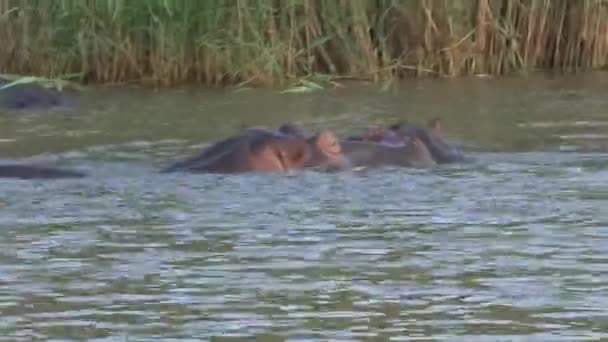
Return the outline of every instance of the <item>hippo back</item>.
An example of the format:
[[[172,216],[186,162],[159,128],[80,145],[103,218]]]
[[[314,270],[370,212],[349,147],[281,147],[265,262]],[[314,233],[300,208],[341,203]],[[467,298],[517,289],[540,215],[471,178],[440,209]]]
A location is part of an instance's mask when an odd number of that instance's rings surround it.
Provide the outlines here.
[[[6,88],[0,89],[0,107],[13,110],[43,110],[57,108],[68,108],[71,103],[67,95],[55,89],[46,88],[37,84],[29,83],[17,84]],[[0,86],[7,84],[0,80]]]
[[[81,178],[87,175],[78,171],[58,168],[33,165],[19,164],[0,164],[0,178],[9,178],[32,179],[49,179],[72,178]]]

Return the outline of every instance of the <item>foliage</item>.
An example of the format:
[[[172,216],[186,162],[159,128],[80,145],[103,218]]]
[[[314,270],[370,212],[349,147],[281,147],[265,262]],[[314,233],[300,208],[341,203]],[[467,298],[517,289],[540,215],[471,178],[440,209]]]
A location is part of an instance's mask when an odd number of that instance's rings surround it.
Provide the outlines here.
[[[475,74],[496,75],[537,68],[567,71],[606,67],[608,57],[608,12],[605,1],[589,0],[252,0],[112,0],[100,1],[65,0],[49,1],[25,0],[0,0],[0,72],[43,76],[53,78],[65,74],[78,73],[83,80],[102,82],[150,81],[166,85],[184,82],[197,82],[213,85],[239,84],[274,85],[287,83],[300,89],[315,89],[300,83],[315,73],[385,82],[396,78],[425,75],[446,77]]]

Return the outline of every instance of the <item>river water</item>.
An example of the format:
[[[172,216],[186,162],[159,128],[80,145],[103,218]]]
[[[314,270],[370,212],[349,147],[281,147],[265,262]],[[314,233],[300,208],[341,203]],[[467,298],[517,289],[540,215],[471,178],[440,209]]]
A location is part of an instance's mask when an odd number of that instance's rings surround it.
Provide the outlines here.
[[[90,87],[76,111],[49,113],[0,113],[0,156],[25,159],[79,168],[93,175],[85,179],[50,181],[0,180],[0,341],[412,341],[435,340],[466,341],[576,341],[608,339],[608,75],[599,73],[576,76],[407,81],[388,91],[357,83],[309,94],[284,94],[271,90],[208,90],[193,88],[156,91],[134,87]],[[327,126],[343,136],[374,122],[389,124],[401,118],[420,122],[441,115],[446,136],[477,158],[475,163],[423,169],[384,169],[328,174],[306,171],[287,174],[209,175],[157,174],[159,168],[239,129],[243,125],[275,125],[292,120],[311,130]]]

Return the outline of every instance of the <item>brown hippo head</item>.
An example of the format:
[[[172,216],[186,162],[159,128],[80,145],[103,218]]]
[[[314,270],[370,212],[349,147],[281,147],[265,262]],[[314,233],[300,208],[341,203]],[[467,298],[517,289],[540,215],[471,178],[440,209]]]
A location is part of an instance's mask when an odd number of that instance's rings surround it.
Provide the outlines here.
[[[348,162],[342,154],[340,145],[336,136],[332,131],[325,129],[308,138],[305,137],[306,133],[302,128],[292,123],[288,122],[280,126],[277,130],[275,135],[278,145],[275,151],[281,160],[286,169],[294,169],[320,167],[325,170],[331,170],[342,169],[348,166]]]
[[[296,169],[319,167],[328,170],[334,170],[341,169],[347,166],[347,160],[343,157],[339,142],[334,133],[328,130],[324,130],[308,138],[303,137],[303,131],[287,128],[285,124],[279,132],[273,132],[263,129],[248,129],[245,134],[246,148],[232,157],[234,159],[241,159],[245,157],[246,168],[250,171],[286,171]],[[239,153],[242,157],[237,158]]]
[[[272,135],[272,138],[257,146],[251,155],[250,164],[254,170],[263,171],[286,171],[295,169],[299,169],[319,167],[323,170],[339,170],[348,167],[348,161],[342,154],[341,148],[337,138],[334,133],[329,130],[323,130],[306,139],[298,135]]]
[[[326,170],[339,170],[349,167],[349,161],[343,156],[340,144],[335,134],[331,130],[325,129],[307,139],[311,152],[310,158],[306,163],[306,167],[316,167],[318,166]]]
[[[449,163],[466,161],[467,159],[461,151],[452,146],[442,137],[441,126],[441,119],[437,117],[429,121],[428,126],[421,126],[414,124],[403,122],[396,123],[388,128],[395,132],[407,141],[416,138],[423,143],[424,143],[437,163]]]

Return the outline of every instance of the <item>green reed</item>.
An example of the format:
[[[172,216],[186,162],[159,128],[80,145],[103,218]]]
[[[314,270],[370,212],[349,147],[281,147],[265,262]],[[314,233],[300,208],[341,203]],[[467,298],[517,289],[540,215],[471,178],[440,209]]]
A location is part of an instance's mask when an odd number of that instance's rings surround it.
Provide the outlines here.
[[[196,82],[214,85],[245,83],[255,85],[275,85],[320,74],[340,78],[353,78],[379,81],[410,76],[454,76],[476,74],[496,75],[537,68],[565,71],[604,68],[608,61],[608,3],[596,0],[264,0],[66,0],[48,1],[26,0],[0,0],[0,73],[23,74],[53,77],[65,74],[80,73],[83,80],[102,82],[148,81],[165,85],[187,82]]]

